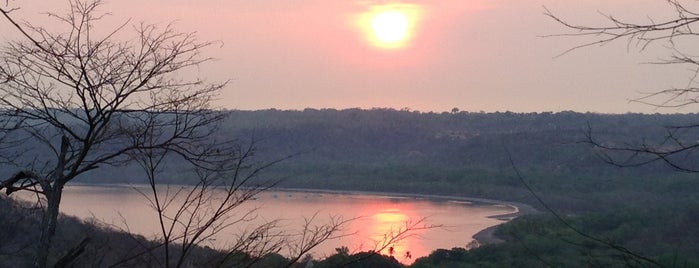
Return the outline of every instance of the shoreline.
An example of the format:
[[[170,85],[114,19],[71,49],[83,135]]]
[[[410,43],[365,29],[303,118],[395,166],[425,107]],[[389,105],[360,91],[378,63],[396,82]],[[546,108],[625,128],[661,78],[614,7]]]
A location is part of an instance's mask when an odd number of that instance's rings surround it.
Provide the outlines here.
[[[387,192],[346,190],[314,189],[304,188],[295,188],[277,187],[268,189],[270,191],[284,191],[302,193],[319,193],[351,195],[368,195],[384,197],[407,198],[419,199],[443,202],[450,202],[454,201],[461,202],[466,202],[474,205],[485,204],[506,206],[511,208],[515,211],[502,214],[488,216],[488,217],[502,221],[501,223],[491,226],[479,231],[471,237],[476,243],[477,246],[501,243],[505,241],[494,236],[494,232],[497,227],[520,216],[539,213],[541,212],[527,204],[522,203],[492,199],[449,195],[424,194]],[[72,186],[93,186],[133,188],[131,187],[148,186],[145,184],[110,184],[88,183],[77,183]],[[188,185],[179,185],[183,187]]]
[[[483,198],[459,196],[448,195],[428,194],[401,193],[395,192],[360,191],[356,190],[337,190],[319,189],[297,188],[290,188],[280,187],[278,188],[270,188],[269,190],[312,193],[325,193],[338,194],[361,195],[368,195],[388,197],[407,198],[423,199],[444,202],[454,201],[461,202],[466,202],[476,204],[484,204],[503,205],[513,208],[513,212],[497,215],[488,216],[491,218],[508,221],[522,215],[538,213],[539,211],[527,204],[523,203]]]
[[[456,201],[468,202],[475,205],[482,204],[504,205],[513,208],[514,212],[489,216],[488,217],[502,221],[502,222],[479,231],[471,237],[475,243],[476,247],[485,245],[503,243],[505,241],[495,236],[495,231],[499,226],[520,216],[540,213],[541,212],[527,204],[522,203],[482,198],[444,195],[426,194],[415,194],[405,193],[383,192],[360,191],[342,190],[312,189],[302,188],[271,188],[271,190],[309,193],[355,194],[362,195],[370,195],[392,197],[414,198],[439,201],[443,202]]]

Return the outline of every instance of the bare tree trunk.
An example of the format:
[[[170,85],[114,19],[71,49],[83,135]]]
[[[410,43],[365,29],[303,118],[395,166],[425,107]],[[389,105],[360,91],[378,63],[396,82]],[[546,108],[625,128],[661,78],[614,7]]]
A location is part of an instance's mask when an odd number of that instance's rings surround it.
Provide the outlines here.
[[[34,265],[35,268],[43,268],[47,267],[47,262],[50,249],[52,243],[52,239],[55,233],[59,211],[59,206],[62,195],[63,185],[57,182],[51,189],[47,191],[47,203],[46,210],[42,217],[42,228],[41,235],[37,249]]]
[[[70,143],[69,139],[65,136],[62,136],[61,141],[60,152],[56,166],[51,176],[52,185],[48,182],[39,182],[44,192],[47,201],[46,206],[46,210],[42,216],[41,235],[34,264],[34,268],[42,268],[47,267],[47,262],[54,234],[56,229],[59,212],[59,208],[62,196],[64,186],[67,181],[63,174],[65,169],[66,157]]]

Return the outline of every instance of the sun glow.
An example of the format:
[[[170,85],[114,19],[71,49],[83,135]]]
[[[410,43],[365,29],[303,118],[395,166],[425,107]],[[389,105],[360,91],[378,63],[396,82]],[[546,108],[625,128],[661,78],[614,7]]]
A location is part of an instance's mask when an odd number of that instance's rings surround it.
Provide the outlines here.
[[[352,222],[350,230],[358,230],[357,235],[351,238],[355,241],[348,243],[351,249],[358,251],[365,251],[372,250],[380,252],[382,254],[394,256],[396,259],[405,264],[413,263],[414,260],[412,256],[425,256],[429,254],[420,236],[426,231],[423,229],[416,229],[406,232],[406,229],[420,219],[420,215],[417,215],[414,207],[410,203],[392,202],[394,201],[382,202],[376,202],[368,203],[361,208],[361,214],[367,216],[359,218],[357,221]]]
[[[375,16],[371,21],[371,26],[373,33],[377,40],[386,43],[393,43],[402,41],[406,38],[408,30],[408,20],[405,14],[397,11],[386,11]]]
[[[359,25],[365,33],[367,40],[374,46],[381,48],[390,49],[401,48],[407,46],[415,34],[416,25],[420,16],[420,9],[417,5],[401,4],[388,4],[386,5],[372,6],[369,10],[360,16],[358,21]]]

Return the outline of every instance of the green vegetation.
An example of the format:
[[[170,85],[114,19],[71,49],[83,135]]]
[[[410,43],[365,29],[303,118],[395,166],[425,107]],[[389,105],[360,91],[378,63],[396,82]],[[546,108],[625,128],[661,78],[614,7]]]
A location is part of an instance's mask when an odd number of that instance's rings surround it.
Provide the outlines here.
[[[463,249],[441,250],[433,252],[430,256],[417,260],[413,267],[543,267],[654,267],[658,266],[671,267],[699,267],[699,240],[699,230],[694,226],[698,215],[696,207],[686,210],[681,209],[675,210],[664,208],[630,208],[607,212],[567,218],[569,222],[585,234],[601,240],[601,242],[582,236],[552,217],[542,215],[522,217],[501,226],[497,231],[498,236],[507,239],[505,243],[485,246],[467,251]]]

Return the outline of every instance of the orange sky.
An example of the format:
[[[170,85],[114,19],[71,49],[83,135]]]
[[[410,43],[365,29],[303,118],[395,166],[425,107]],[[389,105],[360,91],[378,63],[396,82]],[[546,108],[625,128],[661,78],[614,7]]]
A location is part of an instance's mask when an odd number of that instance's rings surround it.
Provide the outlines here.
[[[515,111],[520,112],[569,110],[603,112],[657,112],[649,106],[627,102],[645,92],[686,85],[689,73],[683,68],[641,64],[666,55],[657,45],[640,54],[636,48],[626,49],[626,42],[576,51],[559,58],[553,57],[582,41],[568,38],[543,38],[539,36],[564,32],[560,26],[543,16],[543,5],[575,22],[592,23],[602,20],[597,11],[612,12],[621,18],[644,19],[646,13],[662,19],[673,11],[661,1],[651,0],[586,1],[562,0],[527,0],[515,1],[493,0],[449,1],[314,1],[310,0],[204,1],[165,0],[147,1],[122,0],[108,2],[102,7],[113,14],[109,21],[120,21],[131,17],[134,22],[168,23],[174,20],[181,31],[197,31],[201,40],[220,40],[224,45],[211,48],[204,52],[218,60],[200,68],[200,74],[210,80],[231,80],[217,104],[232,109],[370,108],[374,107],[409,108],[422,111],[448,111],[455,107],[468,111]],[[399,49],[384,49],[373,46],[355,19],[380,4],[397,4],[417,8],[421,14],[412,29],[410,41]],[[17,15],[33,21],[46,22],[45,16],[36,14],[47,9],[61,10],[62,1],[20,1],[12,3],[25,5]],[[9,25],[3,21],[0,29],[8,29]]]

